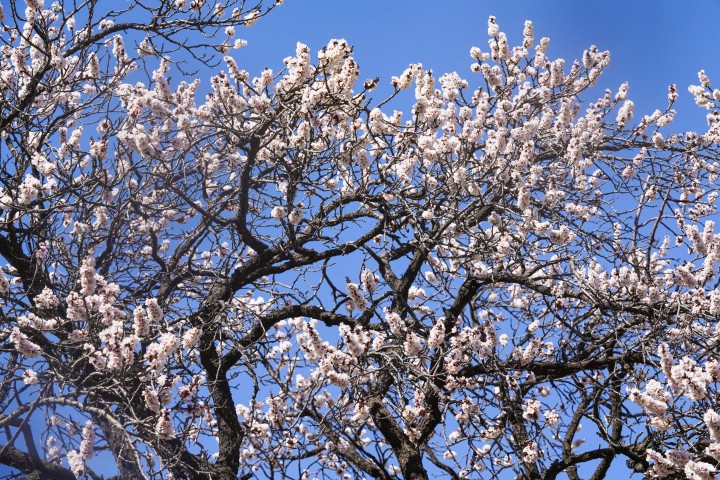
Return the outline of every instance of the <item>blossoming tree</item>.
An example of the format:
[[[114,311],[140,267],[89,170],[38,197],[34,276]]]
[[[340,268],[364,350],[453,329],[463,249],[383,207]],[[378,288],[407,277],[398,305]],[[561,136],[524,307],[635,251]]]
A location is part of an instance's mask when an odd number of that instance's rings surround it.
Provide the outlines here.
[[[532,23],[526,22],[521,45],[513,47],[491,16],[488,49],[473,48],[469,81],[454,72],[438,76],[418,63],[390,80],[395,93],[381,101],[370,99],[379,80],[359,81],[359,69],[345,40],[333,40],[315,56],[301,43],[280,71],[245,72],[231,57],[236,26],[250,25],[274,6],[177,0],[133,3],[121,11],[106,12],[98,0],[54,3],[30,0],[22,7],[12,0],[1,12],[0,107],[0,302],[0,473],[25,479],[91,479],[381,478],[603,478],[611,469],[669,478],[712,479],[720,462],[720,427],[718,342],[720,237],[711,218],[716,213],[720,94],[701,71],[700,85],[689,87],[699,106],[711,111],[705,133],[671,133],[677,89],[670,86],[667,106],[647,116],[635,114],[626,86],[591,97],[593,88],[610,56],[592,46],[574,63],[548,57],[549,40],[535,41]],[[386,110],[396,97],[414,98],[406,113]],[[189,79],[192,68],[213,72],[207,80]]]

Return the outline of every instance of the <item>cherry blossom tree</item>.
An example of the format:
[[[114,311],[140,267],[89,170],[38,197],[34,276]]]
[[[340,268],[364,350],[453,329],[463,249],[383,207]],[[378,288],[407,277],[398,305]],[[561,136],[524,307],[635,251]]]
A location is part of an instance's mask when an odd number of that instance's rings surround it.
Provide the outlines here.
[[[409,478],[604,478],[611,469],[667,478],[714,479],[720,459],[720,426],[718,341],[720,236],[715,228],[720,93],[703,73],[690,92],[707,114],[707,132],[671,132],[678,89],[670,85],[667,105],[647,116],[635,112],[625,83],[615,91],[592,93],[611,56],[592,46],[575,63],[549,57],[549,39],[537,40],[528,21],[515,48],[490,16],[487,48],[472,47],[468,80],[453,72],[440,75],[416,63],[393,79],[364,81],[347,42],[333,39],[316,55],[301,43],[280,69],[249,73],[235,62],[236,28],[251,25],[276,5],[187,1],[131,2],[120,12],[97,0],[19,5],[13,0],[1,10],[0,221],[0,413],[2,478],[63,479]],[[393,94],[380,100],[371,98],[379,81],[391,82]],[[406,113],[389,109],[401,101],[413,103]]]

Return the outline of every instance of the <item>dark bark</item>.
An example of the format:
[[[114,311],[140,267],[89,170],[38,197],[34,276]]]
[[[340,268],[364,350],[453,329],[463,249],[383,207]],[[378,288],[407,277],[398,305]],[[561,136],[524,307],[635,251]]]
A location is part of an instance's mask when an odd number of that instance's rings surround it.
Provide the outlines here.
[[[32,458],[30,454],[21,451],[11,446],[7,445],[0,450],[0,463],[4,464],[27,474],[24,478],[27,480],[75,480],[75,476],[70,470],[57,465]]]

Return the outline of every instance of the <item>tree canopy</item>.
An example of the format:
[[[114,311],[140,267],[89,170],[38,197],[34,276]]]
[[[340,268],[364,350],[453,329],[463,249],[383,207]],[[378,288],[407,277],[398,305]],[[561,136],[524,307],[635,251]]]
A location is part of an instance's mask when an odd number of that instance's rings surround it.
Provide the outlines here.
[[[708,114],[705,132],[678,132],[671,129],[679,87],[669,86],[667,104],[647,115],[636,113],[625,83],[613,92],[594,88],[611,55],[592,46],[573,62],[552,58],[548,38],[536,39],[531,21],[524,24],[521,43],[513,47],[492,16],[488,21],[488,47],[471,49],[469,79],[414,64],[390,79],[364,79],[346,41],[335,39],[317,53],[300,43],[281,69],[247,73],[232,57],[243,44],[234,30],[260,20],[279,4],[193,0],[129,1],[119,11],[98,0],[10,2],[0,8],[0,309],[0,474],[3,478],[70,479],[405,478],[603,479],[610,471],[697,480],[714,479],[720,462],[719,347],[720,289],[720,234],[716,232],[720,93],[703,72],[689,91]],[[388,98],[373,97],[379,81],[393,86]],[[392,109],[401,101],[413,105],[404,112]]]

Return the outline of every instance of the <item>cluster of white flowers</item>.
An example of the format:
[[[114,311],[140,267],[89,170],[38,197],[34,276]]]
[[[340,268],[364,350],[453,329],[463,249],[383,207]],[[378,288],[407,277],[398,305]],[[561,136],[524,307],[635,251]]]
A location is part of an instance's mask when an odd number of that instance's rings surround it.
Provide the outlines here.
[[[38,383],[38,373],[31,369],[26,369],[23,373],[23,382],[27,385],[37,385]]]
[[[286,217],[287,213],[285,207],[281,206],[276,206],[272,209],[271,214],[272,219],[280,220]]]
[[[394,75],[391,79],[392,85],[399,89],[403,90],[409,88],[412,83],[413,79],[422,71],[422,64],[412,64],[398,77]]]
[[[348,293],[349,299],[347,303],[349,311],[355,310],[353,309],[364,310],[367,306],[367,301],[357,283],[347,282],[346,287]]]
[[[18,203],[22,205],[27,205],[31,203],[37,196],[41,188],[42,184],[40,180],[35,177],[31,175],[27,175],[24,180],[19,189]]]
[[[299,224],[303,218],[304,213],[304,209],[302,204],[294,207],[288,216],[288,222],[293,225]]]
[[[156,373],[163,369],[168,359],[180,344],[180,341],[173,332],[166,332],[161,335],[159,341],[150,344],[147,349],[144,356],[149,371]]]
[[[445,317],[440,317],[438,319],[430,330],[427,341],[428,347],[434,349],[439,347],[444,341],[446,332],[445,325]]]
[[[146,337],[150,332],[150,324],[148,320],[148,316],[146,310],[141,306],[136,306],[133,313],[133,326],[135,334],[136,335],[141,338]]]
[[[166,409],[163,409],[159,416],[155,431],[159,438],[163,439],[167,439],[174,438],[175,436],[174,426],[170,417],[170,411]]]
[[[50,462],[54,462],[58,461],[61,453],[61,449],[57,442],[56,438],[53,436],[49,436],[46,441],[45,445],[46,451],[46,461]]]
[[[37,152],[31,156],[31,161],[34,166],[46,177],[51,176],[57,169],[56,164],[52,162],[44,155]]]
[[[190,349],[194,347],[197,343],[202,333],[201,329],[197,327],[192,327],[184,333],[182,341],[182,345],[184,349]]]
[[[712,442],[720,443],[720,415],[716,411],[711,408],[707,410],[703,417],[703,419],[707,427],[710,434],[710,438],[714,441]]]
[[[534,26],[531,20],[526,20],[524,24],[523,35],[523,47],[527,49],[531,48],[533,43],[534,37]]]
[[[361,280],[364,290],[370,293],[373,293],[377,287],[378,283],[380,279],[377,275],[370,270],[366,268],[361,272]]]
[[[645,387],[645,392],[641,392],[635,388],[628,388],[628,393],[630,400],[641,406],[646,412],[652,415],[651,424],[656,428],[663,431],[669,427],[669,420],[666,416],[669,402],[671,398],[670,393],[664,390],[661,383],[656,380],[650,380]]]
[[[27,335],[21,332],[19,328],[14,327],[10,335],[10,339],[14,344],[16,350],[27,358],[37,358],[42,352],[42,348],[28,339]]]
[[[389,309],[386,309],[384,313],[385,313],[385,319],[389,327],[391,332],[395,335],[400,335],[405,333],[406,327],[401,317],[398,313],[390,311]]]
[[[164,316],[163,311],[158,302],[157,298],[149,298],[145,300],[145,305],[147,309],[148,319],[151,324],[157,324],[163,320]]]
[[[288,90],[294,85],[305,80],[312,72],[311,58],[309,53],[309,49],[307,45],[298,42],[296,45],[296,56],[287,58],[283,61],[287,67],[287,73],[278,83],[276,87],[276,91],[283,92]]]
[[[87,256],[82,262],[79,270],[80,276],[80,282],[81,288],[80,293],[85,296],[89,296],[94,294],[96,290],[97,284],[95,265],[95,259]]]
[[[500,31],[500,29],[499,25],[496,21],[496,17],[494,16],[489,16],[488,21],[488,28],[487,33],[488,37],[494,37],[498,35]]]
[[[88,420],[82,430],[82,438],[80,446],[79,451],[80,456],[86,461],[91,459],[93,455],[94,449],[95,435],[94,426],[92,421]]]
[[[322,340],[319,334],[315,328],[316,321],[314,320],[307,322],[300,318],[299,320],[301,332],[297,334],[296,338],[299,346],[302,348],[304,354],[309,361],[315,361],[326,356],[326,353],[330,350],[330,346],[328,342]]]
[[[541,405],[539,401],[535,399],[528,399],[525,403],[525,407],[522,416],[527,420],[538,420],[540,417],[540,411]]]
[[[51,331],[56,328],[58,323],[56,319],[52,318],[46,318],[40,317],[30,312],[27,316],[23,315],[17,317],[17,325],[23,328],[27,327],[31,327],[41,331]]]
[[[523,462],[528,462],[533,463],[537,461],[539,457],[538,447],[535,441],[533,441],[523,448],[521,454]]]
[[[662,370],[673,393],[678,394],[683,394],[691,400],[696,401],[704,399],[707,395],[707,385],[715,380],[713,374],[715,371],[713,364],[709,364],[707,369],[698,366],[694,360],[686,356],[675,366],[669,347],[666,343],[662,343],[658,348],[658,354],[660,358]]]
[[[543,412],[544,417],[547,425],[553,428],[557,427],[560,421],[560,416],[555,409],[550,409]]]
[[[628,122],[632,119],[634,108],[634,103],[630,100],[626,100],[622,106],[618,111],[616,121],[620,124],[624,124]]]
[[[460,77],[455,71],[441,76],[439,80],[440,81],[444,99],[450,101],[455,100],[460,96],[460,91],[468,87],[468,82]]]
[[[406,333],[404,347],[404,352],[407,357],[416,357],[422,351],[423,347],[423,339],[419,335],[409,330]]]
[[[704,462],[695,460],[693,454],[685,450],[675,449],[668,450],[663,453],[650,449],[649,448],[646,459],[654,462],[650,469],[645,474],[650,477],[662,478],[675,475],[681,470],[690,480],[715,480],[717,471],[711,464]]]
[[[75,450],[67,451],[67,460],[70,468],[73,474],[78,478],[82,477],[85,473],[86,469],[84,461],[82,455]]]
[[[491,322],[487,322],[479,327],[464,327],[450,339],[450,344],[451,348],[445,356],[446,368],[450,373],[456,373],[465,363],[468,359],[468,353],[472,353],[477,355],[481,358],[486,358],[491,355],[494,349],[499,343],[495,326]]]
[[[59,300],[52,290],[46,286],[41,293],[35,297],[35,301],[37,306],[41,309],[53,309],[59,305]]]
[[[522,365],[526,365],[533,361],[537,357],[541,350],[544,345],[541,339],[533,338],[524,349],[518,348],[520,362]]]
[[[697,105],[703,108],[709,109],[713,108],[713,99],[717,101],[720,97],[720,93],[718,90],[710,91],[710,84],[709,79],[703,70],[697,73],[700,81],[701,81],[701,85],[692,85],[688,87],[688,91],[692,94]]]
[[[160,412],[161,408],[161,404],[159,399],[158,392],[152,387],[148,385],[143,391],[143,395],[146,405],[151,411],[156,412]]]
[[[573,231],[572,231],[565,225],[561,225],[559,229],[554,229],[549,232],[549,239],[553,244],[562,246],[567,245],[572,242],[576,235]]]
[[[343,340],[347,348],[353,357],[359,357],[367,351],[372,341],[371,333],[358,326],[352,328],[342,323],[339,327],[339,333]]]

